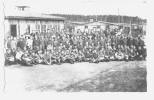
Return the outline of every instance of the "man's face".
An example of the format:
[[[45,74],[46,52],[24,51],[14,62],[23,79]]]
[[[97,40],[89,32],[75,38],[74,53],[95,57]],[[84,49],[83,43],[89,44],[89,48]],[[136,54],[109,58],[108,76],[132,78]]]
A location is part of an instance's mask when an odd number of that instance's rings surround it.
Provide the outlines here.
[[[10,53],[11,53],[11,49],[10,51],[9,49],[5,52]]]

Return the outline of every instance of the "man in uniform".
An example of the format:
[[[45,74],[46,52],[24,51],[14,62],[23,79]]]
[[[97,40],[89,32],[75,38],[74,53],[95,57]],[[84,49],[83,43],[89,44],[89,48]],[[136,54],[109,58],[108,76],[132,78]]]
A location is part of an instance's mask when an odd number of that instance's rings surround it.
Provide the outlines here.
[[[6,49],[5,58],[5,65],[8,65],[15,64],[15,59],[11,51],[11,49]]]

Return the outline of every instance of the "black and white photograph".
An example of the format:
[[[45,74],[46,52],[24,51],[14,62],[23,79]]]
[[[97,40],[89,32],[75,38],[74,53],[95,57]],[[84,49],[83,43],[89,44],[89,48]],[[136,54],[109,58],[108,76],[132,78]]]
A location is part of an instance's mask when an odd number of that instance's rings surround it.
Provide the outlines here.
[[[1,58],[3,57],[4,75],[3,90],[6,92],[37,92],[41,93],[48,92],[60,92],[64,93],[81,92],[102,92],[100,93],[109,92],[147,92],[147,50],[146,35],[148,34],[147,29],[148,20],[147,19],[146,11],[148,0],[4,0],[2,1],[4,21],[3,22],[3,29],[4,29],[2,41],[3,41],[3,52]]]

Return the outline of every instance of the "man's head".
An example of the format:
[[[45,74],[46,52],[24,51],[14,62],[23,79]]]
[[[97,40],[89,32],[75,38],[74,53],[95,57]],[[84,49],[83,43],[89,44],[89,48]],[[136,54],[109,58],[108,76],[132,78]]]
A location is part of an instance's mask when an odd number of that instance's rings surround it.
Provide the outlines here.
[[[6,53],[11,53],[11,50],[10,49],[6,49]]]

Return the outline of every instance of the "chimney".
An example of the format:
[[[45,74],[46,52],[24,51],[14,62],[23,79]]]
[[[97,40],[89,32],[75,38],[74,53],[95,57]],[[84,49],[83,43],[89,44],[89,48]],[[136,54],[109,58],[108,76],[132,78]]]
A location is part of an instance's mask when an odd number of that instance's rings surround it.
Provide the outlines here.
[[[26,8],[29,8],[29,6],[16,6],[19,11],[25,11]]]
[[[94,19],[92,18],[90,18],[90,22],[94,22]]]

